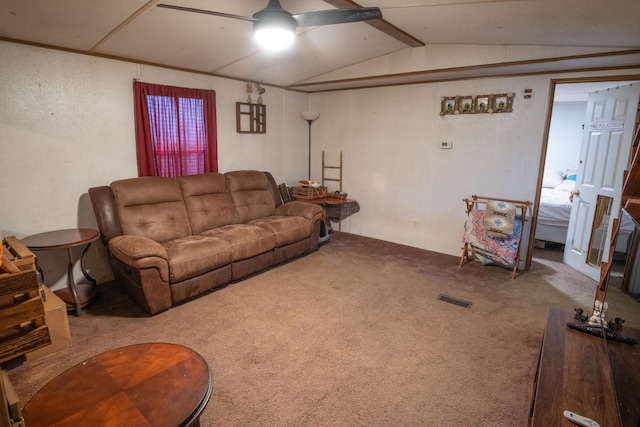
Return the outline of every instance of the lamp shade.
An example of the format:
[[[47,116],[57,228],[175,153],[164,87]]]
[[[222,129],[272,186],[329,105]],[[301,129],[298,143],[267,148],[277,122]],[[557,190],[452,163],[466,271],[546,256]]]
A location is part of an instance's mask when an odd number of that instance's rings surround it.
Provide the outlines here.
[[[304,119],[308,121],[314,121],[318,118],[320,114],[319,112],[309,111],[302,111],[301,113]]]

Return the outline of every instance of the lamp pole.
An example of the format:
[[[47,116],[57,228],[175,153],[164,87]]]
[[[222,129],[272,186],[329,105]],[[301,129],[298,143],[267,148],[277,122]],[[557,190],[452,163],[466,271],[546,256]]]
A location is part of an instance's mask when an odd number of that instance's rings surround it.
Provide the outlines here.
[[[311,111],[304,111],[301,113],[303,117],[308,123],[308,157],[308,180],[311,180],[310,170],[311,166],[311,126],[314,121],[319,117],[320,113]]]

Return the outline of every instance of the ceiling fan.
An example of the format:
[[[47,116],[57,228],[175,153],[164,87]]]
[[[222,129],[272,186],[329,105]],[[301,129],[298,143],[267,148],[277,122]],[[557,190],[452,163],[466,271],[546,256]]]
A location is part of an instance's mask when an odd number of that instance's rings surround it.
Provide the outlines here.
[[[367,7],[348,9],[338,9],[309,12],[294,15],[282,8],[278,0],[269,0],[268,6],[249,17],[167,4],[157,4],[158,7],[243,20],[253,22],[254,35],[260,44],[268,48],[276,50],[283,49],[293,42],[297,27],[339,24],[382,19],[382,14],[380,9],[376,7]]]

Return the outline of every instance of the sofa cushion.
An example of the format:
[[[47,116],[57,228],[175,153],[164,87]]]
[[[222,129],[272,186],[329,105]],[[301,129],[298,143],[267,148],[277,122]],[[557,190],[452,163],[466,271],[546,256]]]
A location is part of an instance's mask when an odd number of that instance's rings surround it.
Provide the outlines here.
[[[298,216],[273,216],[262,218],[249,222],[249,224],[256,225],[270,231],[275,237],[275,247],[280,247],[286,245],[305,239],[311,235],[313,228],[313,223],[305,218]]]
[[[169,268],[170,282],[174,283],[200,275],[230,263],[232,259],[232,249],[230,244],[225,240],[202,236],[190,236],[166,242],[163,245],[166,249]]]
[[[275,247],[275,237],[273,233],[267,229],[255,225],[239,224],[234,224],[215,228],[201,233],[205,236],[214,237],[225,240],[231,245],[232,257],[233,261],[244,260],[271,250]]]
[[[236,224],[240,222],[238,213],[231,195],[227,190],[227,183],[224,175],[217,173],[208,173],[204,174],[192,175],[179,177],[178,181],[182,190],[184,200],[193,234],[196,235],[213,228],[231,224]]]
[[[268,180],[265,174],[259,171],[234,171],[225,173],[228,187],[239,215],[239,222],[243,223],[260,218],[274,215],[275,211],[275,207],[274,200]]]
[[[191,229],[181,190],[177,180],[165,177],[140,177],[112,182],[110,186],[115,200],[123,234],[143,236],[161,243],[191,235]]]

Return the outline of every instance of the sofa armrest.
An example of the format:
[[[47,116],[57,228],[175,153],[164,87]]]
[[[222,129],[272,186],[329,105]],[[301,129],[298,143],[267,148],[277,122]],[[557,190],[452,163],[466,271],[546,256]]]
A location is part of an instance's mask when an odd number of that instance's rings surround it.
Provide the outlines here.
[[[306,202],[294,201],[293,202],[285,203],[280,205],[276,207],[275,214],[283,216],[300,216],[305,218],[311,221],[316,217],[321,217],[322,215],[323,208],[316,204]]]
[[[133,268],[138,269],[153,268],[157,268],[163,281],[169,282],[168,256],[164,247],[157,242],[144,236],[124,235],[112,238],[109,242],[109,247],[111,255]]]
[[[122,235],[121,225],[117,214],[117,210],[113,194],[109,186],[101,186],[90,188],[88,191],[97,222],[104,245],[108,244],[109,240],[116,236]]]
[[[266,175],[269,185],[269,188],[271,192],[274,203],[274,206],[277,207],[284,203],[277,184],[274,178],[270,172],[266,172],[262,172]]]
[[[127,235],[115,236],[109,243],[111,250],[116,254],[120,254],[126,258],[135,261],[147,257],[158,257],[167,260],[167,253],[164,247],[157,242],[144,236]]]

